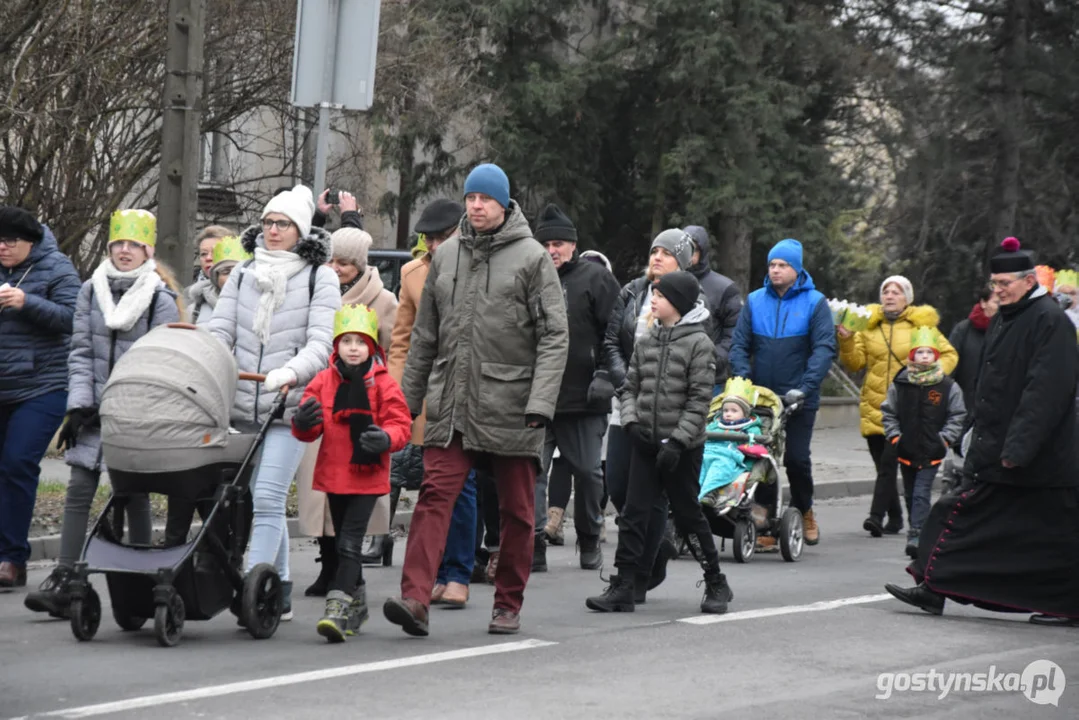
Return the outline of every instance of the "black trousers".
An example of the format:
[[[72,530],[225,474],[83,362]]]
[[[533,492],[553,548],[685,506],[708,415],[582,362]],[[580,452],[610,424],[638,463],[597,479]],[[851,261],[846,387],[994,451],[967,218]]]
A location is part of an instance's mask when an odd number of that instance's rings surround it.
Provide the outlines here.
[[[865,438],[877,472],[875,486],[869,515],[881,519],[887,514],[889,520],[897,524],[902,522],[902,507],[897,485],[898,463],[895,449],[884,435],[873,435]]]
[[[632,442],[621,426],[611,425],[608,430],[608,441],[606,463],[607,490],[614,505],[619,514],[619,527],[621,527],[628,493],[632,452]],[[651,569],[656,560],[667,528],[668,512],[668,498],[661,491],[650,509],[646,525],[643,550],[639,561],[640,567]]]
[[[699,476],[703,458],[703,447],[688,449],[683,452],[675,469],[668,473],[656,468],[656,453],[654,449],[648,449],[632,444],[630,459],[629,480],[625,505],[619,526],[619,539],[615,557],[615,565],[623,575],[639,575],[649,573],[653,562],[644,558],[646,532],[656,502],[665,492],[669,500],[677,530],[686,538],[691,551],[706,572],[719,572],[719,558],[710,527],[698,502]]]
[[[374,495],[347,495],[328,493],[327,497],[335,533],[338,562],[337,572],[328,589],[343,591],[351,595],[363,584],[362,570],[363,542],[373,509],[380,496]]]
[[[491,473],[477,469],[476,473],[477,489],[477,523],[476,542],[477,560],[485,564],[488,558],[489,552],[498,550],[500,541],[500,517],[498,493],[495,480]]]

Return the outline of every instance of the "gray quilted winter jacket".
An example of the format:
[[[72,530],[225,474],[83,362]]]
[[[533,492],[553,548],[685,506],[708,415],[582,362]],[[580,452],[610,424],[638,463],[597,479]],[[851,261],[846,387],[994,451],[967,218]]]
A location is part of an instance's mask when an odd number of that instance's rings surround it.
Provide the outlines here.
[[[289,393],[286,406],[286,421],[290,419],[302,396],[304,388],[318,372],[327,367],[332,347],[334,317],[342,302],[337,276],[325,264],[331,257],[330,234],[320,228],[312,228],[311,233],[295,245],[294,252],[310,264],[312,268],[298,272],[287,280],[285,300],[272,319],[270,342],[264,346],[253,329],[260,293],[251,267],[243,263],[236,266],[223,289],[207,328],[233,351],[239,371],[264,374],[286,366],[297,374],[298,383]],[[260,423],[265,420],[277,393],[268,391],[259,383],[240,381],[231,417],[234,422]],[[259,227],[251,227],[240,237],[245,250],[253,253],[256,246],[265,247]],[[313,292],[309,273],[316,273]]]
[[[674,326],[666,329],[657,323],[636,344],[620,398],[621,426],[638,423],[644,439],[654,444],[670,437],[686,448],[700,447],[705,442],[705,428],[715,377],[715,347],[705,327],[710,314],[704,302],[699,299],[697,305]]]
[[[104,387],[115,364],[131,346],[151,329],[159,325],[179,321],[180,317],[175,294],[159,279],[159,289],[154,297],[152,319],[148,308],[128,332],[111,331],[107,326],[97,298],[93,297],[92,280],[87,280],[81,287],[76,303],[68,368],[68,411],[78,408],[98,408]],[[68,450],[64,456],[67,464],[94,470],[101,470],[100,429],[84,427],[80,430],[75,447]],[[134,279],[109,279],[114,301],[118,303],[124,292],[133,285]]]

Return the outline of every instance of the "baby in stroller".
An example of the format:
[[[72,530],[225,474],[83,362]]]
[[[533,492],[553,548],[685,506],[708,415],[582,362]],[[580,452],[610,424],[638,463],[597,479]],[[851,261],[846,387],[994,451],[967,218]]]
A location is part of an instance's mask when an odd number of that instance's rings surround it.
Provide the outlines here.
[[[724,488],[738,482],[738,496],[745,483],[745,479],[740,477],[749,472],[752,461],[766,453],[765,448],[735,440],[714,440],[706,443],[700,481],[699,501],[703,507],[717,507],[728,493],[724,493]],[[728,380],[719,399],[720,407],[706,428],[706,432],[742,433],[751,436],[758,436],[762,433],[760,419],[754,415],[751,399],[754,395],[752,384],[739,376]]]

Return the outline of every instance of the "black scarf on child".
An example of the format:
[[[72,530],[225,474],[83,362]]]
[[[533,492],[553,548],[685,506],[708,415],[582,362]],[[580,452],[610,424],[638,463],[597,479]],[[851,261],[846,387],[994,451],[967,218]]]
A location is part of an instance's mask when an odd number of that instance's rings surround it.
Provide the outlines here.
[[[362,451],[359,440],[363,432],[374,423],[365,378],[372,365],[372,358],[357,366],[349,366],[339,356],[336,360],[336,366],[343,378],[343,382],[339,385],[334,400],[333,416],[347,418],[350,428],[350,435],[353,448],[351,463],[362,466],[376,464],[380,461],[380,456]]]

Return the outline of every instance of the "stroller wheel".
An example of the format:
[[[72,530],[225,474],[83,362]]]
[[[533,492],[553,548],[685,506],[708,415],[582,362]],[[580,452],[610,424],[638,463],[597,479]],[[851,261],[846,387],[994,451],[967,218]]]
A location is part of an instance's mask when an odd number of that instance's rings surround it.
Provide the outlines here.
[[[281,581],[274,567],[267,563],[259,563],[249,572],[244,581],[242,605],[240,619],[253,637],[257,639],[267,639],[274,634],[279,624],[283,603]]]
[[[736,523],[733,532],[733,552],[735,559],[738,563],[747,563],[752,559],[756,546],[756,526],[750,521],[743,520]]]
[[[783,559],[788,562],[794,562],[798,560],[802,553],[804,542],[803,514],[794,507],[789,507],[784,512],[780,525],[779,541],[780,549]]]
[[[93,588],[87,585],[83,598],[72,600],[70,607],[70,622],[73,634],[80,641],[88,641],[93,639],[100,625],[101,617],[101,609],[100,598]]]
[[[178,644],[182,636],[183,628],[186,615],[183,599],[179,594],[174,592],[167,603],[158,605],[155,609],[154,626],[155,634],[159,644],[164,647],[172,647]]]
[[[119,609],[114,604],[113,609],[113,617],[118,626],[124,631],[138,631],[146,624],[147,618],[130,615]]]

